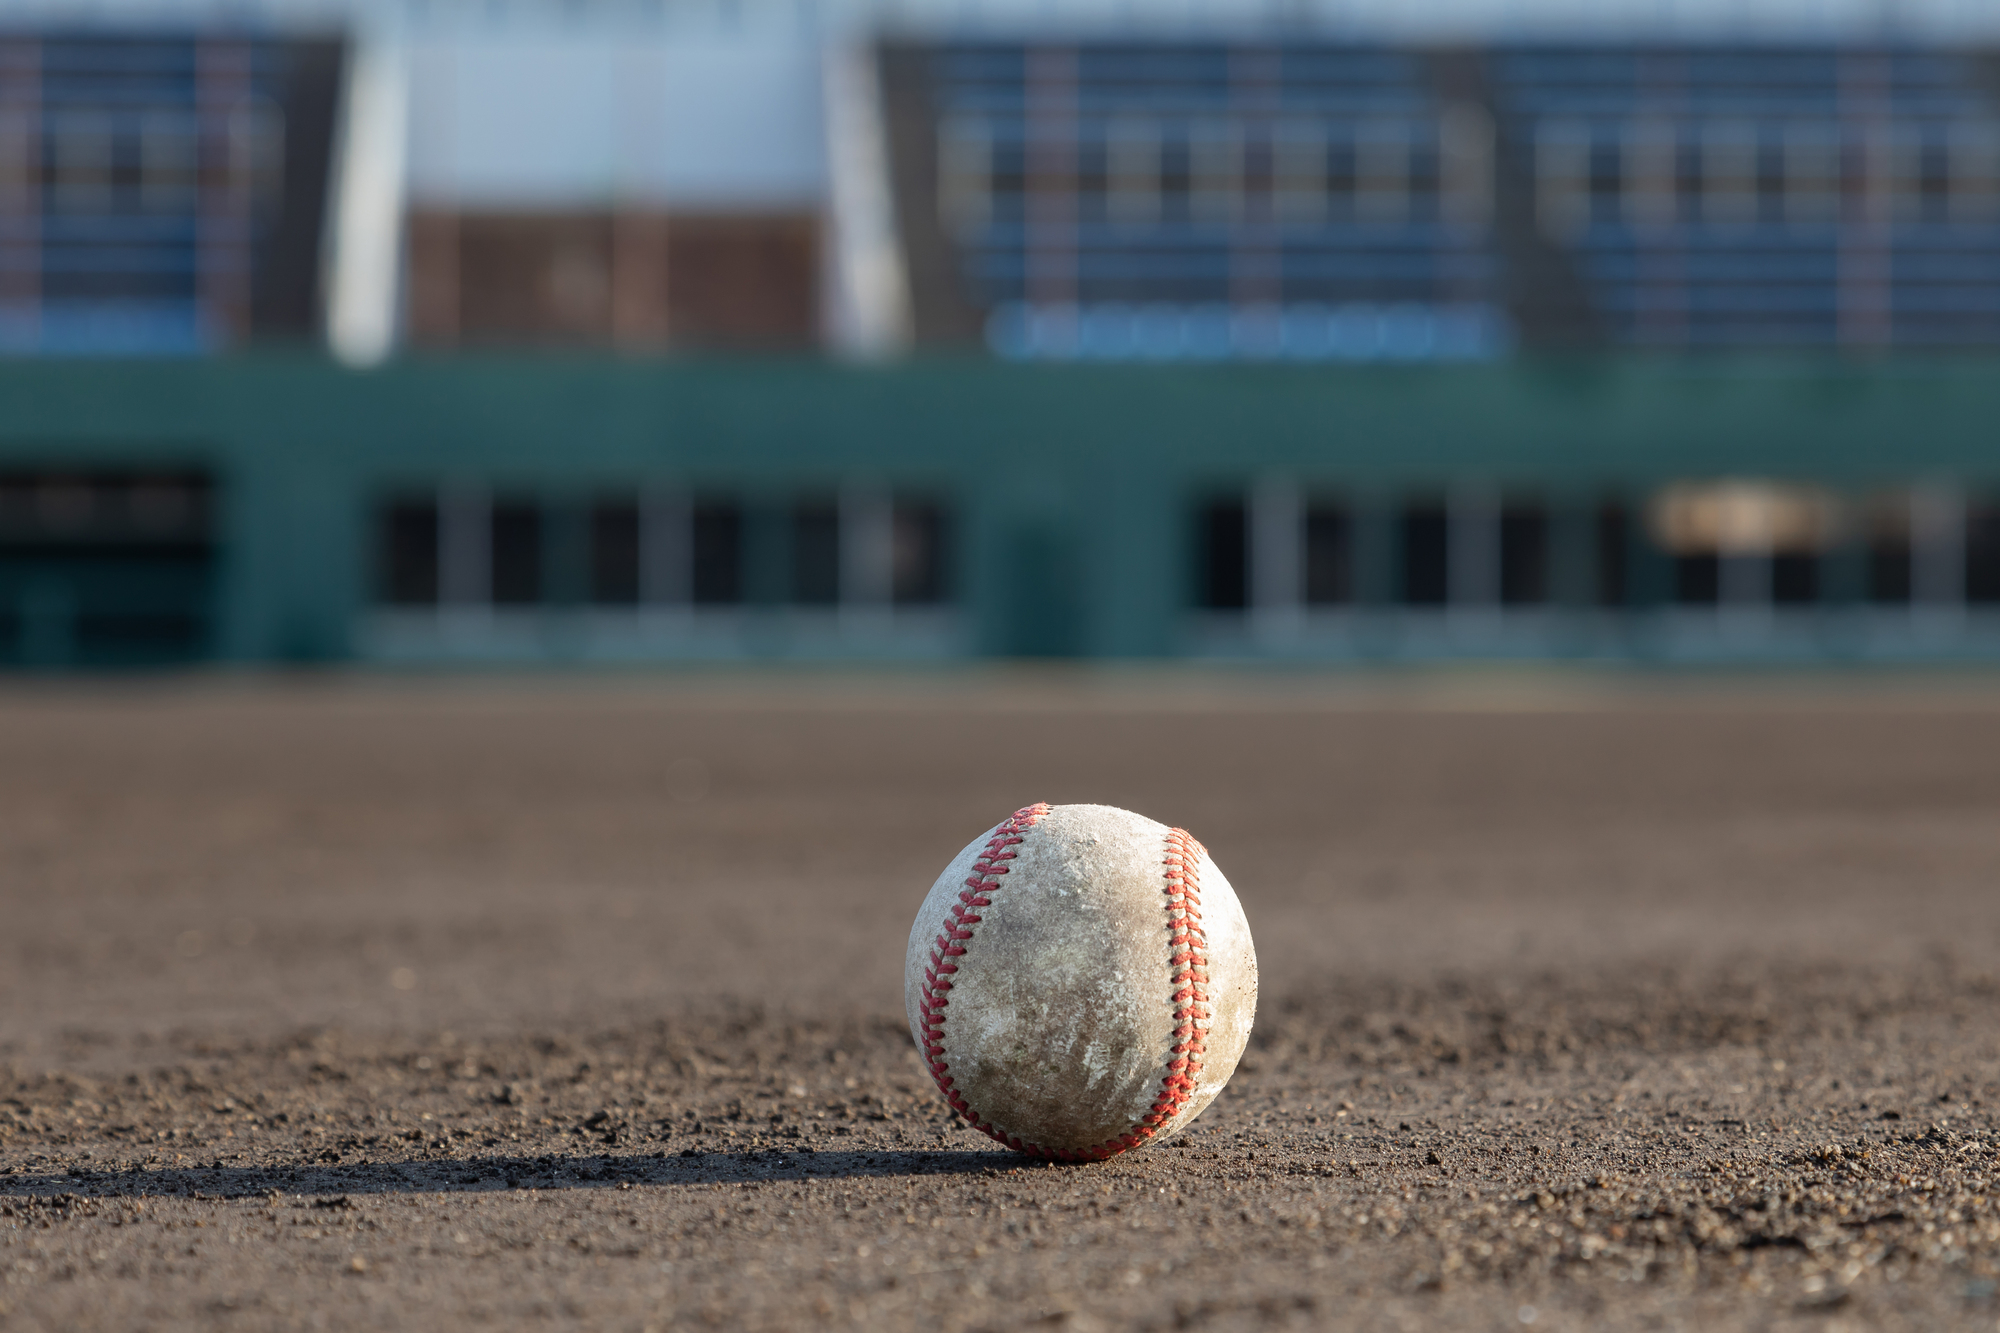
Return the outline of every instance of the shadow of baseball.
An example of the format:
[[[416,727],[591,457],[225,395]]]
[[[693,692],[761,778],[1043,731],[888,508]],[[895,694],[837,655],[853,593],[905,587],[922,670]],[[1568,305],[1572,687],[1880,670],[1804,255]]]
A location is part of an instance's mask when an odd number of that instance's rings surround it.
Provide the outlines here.
[[[94,1170],[78,1168],[63,1173],[0,1176],[0,1199],[38,1200],[37,1207],[80,1204],[94,1198],[147,1197],[238,1198],[271,1195],[311,1196],[325,1206],[330,1199],[355,1195],[691,1185],[720,1182],[962,1175],[1045,1168],[1048,1164],[1001,1151],[812,1151],[688,1152],[678,1154],[487,1156],[421,1161],[319,1165],[223,1166]]]

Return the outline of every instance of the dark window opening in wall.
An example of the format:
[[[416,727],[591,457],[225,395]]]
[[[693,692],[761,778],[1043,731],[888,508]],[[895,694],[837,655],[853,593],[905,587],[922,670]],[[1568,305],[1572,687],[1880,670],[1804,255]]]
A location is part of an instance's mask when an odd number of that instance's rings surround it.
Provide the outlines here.
[[[1199,521],[1200,577],[1199,585],[1200,603],[1205,608],[1217,610],[1242,610],[1248,605],[1248,531],[1246,507],[1240,498],[1212,501],[1201,510]]]
[[[533,605],[542,599],[542,576],[543,522],[539,507],[530,500],[500,500],[493,505],[491,513],[491,601],[498,606]]]
[[[0,549],[15,551],[77,551],[98,549],[158,553],[205,551],[213,543],[214,487],[207,475],[190,472],[126,473],[53,471],[0,473]]]
[[[1545,603],[1548,598],[1549,568],[1549,525],[1546,510],[1539,503],[1508,503],[1502,508],[1500,537],[1501,541],[1500,595],[1503,605],[1527,605]]]
[[[703,502],[694,505],[691,516],[692,538],[692,600],[699,605],[723,605],[739,603],[742,599],[742,514],[739,505],[727,502]]]
[[[840,591],[840,518],[837,505],[828,499],[800,502],[794,507],[791,525],[791,601],[805,605],[831,605],[838,602]]]
[[[1595,515],[1594,531],[1596,563],[1596,586],[1594,590],[1596,604],[1605,607],[1621,607],[1628,601],[1628,546],[1630,531],[1628,511],[1622,503],[1611,501],[1600,504]]]
[[[1352,526],[1348,510],[1338,503],[1313,502],[1307,508],[1305,518],[1305,566],[1304,599],[1308,605],[1331,605],[1349,603],[1353,598]]]
[[[191,470],[77,472],[51,469],[0,473],[0,650],[0,659],[37,666],[154,664],[196,658],[209,651],[216,559],[213,529],[214,484],[207,474]]]
[[[378,599],[393,606],[432,606],[439,601],[439,515],[435,499],[409,499],[389,502],[379,511],[378,548]]]
[[[1771,595],[1774,603],[1780,605],[1803,605],[1817,602],[1819,595],[1819,557],[1805,553],[1778,553],[1771,558]]]
[[[1870,601],[1883,604],[1906,604],[1911,600],[1913,575],[1910,512],[1907,498],[1900,496],[1881,500],[1871,506],[1868,516],[1867,545],[1867,594]]]
[[[1677,556],[1674,562],[1674,590],[1676,602],[1686,605],[1714,605],[1719,601],[1721,568],[1719,556],[1711,553]]]
[[[78,657],[87,661],[130,657],[142,660],[185,657],[200,653],[205,630],[202,617],[191,611],[84,611],[74,616],[74,648]]]
[[[1407,505],[1401,517],[1402,599],[1405,604],[1416,606],[1443,606],[1448,599],[1449,527],[1447,508],[1440,502],[1421,502]]]
[[[2000,501],[1968,503],[1965,512],[1965,599],[1970,602],[1984,604],[2000,602]]]
[[[631,500],[602,500],[593,505],[590,516],[590,601],[602,605],[633,605],[638,602],[640,590],[640,512],[638,504]]]
[[[943,507],[933,502],[897,501],[893,511],[891,591],[895,605],[927,605],[945,602],[947,595],[947,524]]]

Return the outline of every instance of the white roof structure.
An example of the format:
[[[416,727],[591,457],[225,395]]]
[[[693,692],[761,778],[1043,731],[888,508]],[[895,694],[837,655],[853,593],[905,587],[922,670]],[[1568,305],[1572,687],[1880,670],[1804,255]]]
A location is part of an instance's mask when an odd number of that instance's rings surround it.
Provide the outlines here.
[[[1402,0],[10,0],[5,26],[247,23],[290,27],[385,26],[410,32],[533,31],[545,37],[608,30],[837,33],[859,30],[1156,35],[1257,31],[1418,40],[1570,39],[1761,40],[1896,39],[1926,41],[2000,41],[2000,7],[1987,0],[1427,0],[1421,5]]]
[[[827,188],[818,44],[792,32],[753,37],[712,32],[633,43],[593,32],[556,43],[525,33],[484,31],[453,37],[426,30],[409,42],[410,100],[409,186],[414,204],[480,208],[652,205],[687,211],[815,208]]]

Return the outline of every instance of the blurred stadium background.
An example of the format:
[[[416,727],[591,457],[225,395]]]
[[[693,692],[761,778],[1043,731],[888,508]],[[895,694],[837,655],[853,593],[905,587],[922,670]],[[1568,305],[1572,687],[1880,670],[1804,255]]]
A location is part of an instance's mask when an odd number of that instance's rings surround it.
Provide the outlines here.
[[[230,661],[499,662],[1036,657],[1269,659],[1966,660],[2000,651],[2000,11],[1985,3],[1454,0],[1418,7],[1348,0],[478,0],[14,0],[0,30],[0,659],[25,668]]]

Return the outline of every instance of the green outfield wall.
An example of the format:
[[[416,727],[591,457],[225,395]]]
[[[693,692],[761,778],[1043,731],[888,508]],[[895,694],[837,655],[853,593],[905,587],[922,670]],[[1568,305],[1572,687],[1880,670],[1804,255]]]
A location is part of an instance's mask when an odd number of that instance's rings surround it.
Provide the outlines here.
[[[543,507],[535,550],[552,570],[565,559],[562,515],[625,492],[728,496],[740,521],[740,587],[728,605],[655,618],[615,656],[875,657],[1039,654],[1095,657],[1674,654],[1709,614],[1734,621],[1744,653],[1983,654],[1989,500],[2000,491],[2000,361],[1545,361],[1472,368],[1030,367],[967,359],[854,368],[809,360],[657,361],[521,356],[418,358],[359,373],[311,357],[277,355],[150,363],[18,362],[0,365],[0,657],[53,666],[92,660],[62,616],[84,626],[90,594],[65,589],[84,547],[103,555],[128,538],[61,526],[76,485],[112,476],[202,475],[210,490],[202,627],[161,659],[589,660],[618,608],[592,607],[586,579],[544,578],[527,605],[438,605],[455,630],[426,639],[423,608],[382,609],[379,518],[388,496],[527,496]],[[1857,519],[1817,539],[1809,595],[1782,598],[1701,597],[1701,571],[1648,535],[1648,506],[1665,485],[1725,479],[1788,483],[1820,489],[1853,512],[1885,493],[1947,496],[1956,517],[1910,539],[1914,585],[1902,595],[1866,582],[1887,557]],[[930,496],[946,513],[945,592],[920,612],[873,604],[791,605],[799,496],[860,491]],[[1344,562],[1340,598],[1320,605],[1269,569],[1301,547],[1283,531],[1267,542],[1257,495],[1336,496]],[[1547,569],[1535,598],[1513,606],[1480,573],[1461,536],[1486,532],[1466,495],[1532,504]],[[1447,592],[1440,600],[1412,597],[1412,561],[1425,558],[1419,505],[1446,513]],[[1216,541],[1230,538],[1230,504],[1246,506],[1243,595],[1215,594]],[[1624,550],[1608,552],[1602,514],[1625,506]],[[130,557],[111,580],[145,574],[144,541]],[[906,643],[894,626],[915,617],[930,628]],[[1601,565],[1616,556],[1619,586],[1607,597]]]

